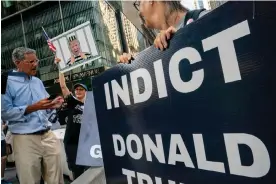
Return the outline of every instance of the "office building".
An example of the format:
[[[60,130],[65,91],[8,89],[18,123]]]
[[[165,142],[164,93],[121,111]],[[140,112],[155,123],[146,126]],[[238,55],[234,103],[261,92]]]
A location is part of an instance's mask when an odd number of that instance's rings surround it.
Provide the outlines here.
[[[99,62],[101,67],[110,67],[116,64],[119,56],[124,50],[124,47],[133,48],[138,52],[145,48],[145,42],[143,34],[120,12],[122,10],[120,1],[112,2],[102,0],[98,1],[7,1],[1,1],[2,5],[1,9],[2,21],[1,19],[2,28],[1,57],[2,59],[1,64],[8,69],[14,68],[11,58],[11,54],[14,48],[24,46],[32,48],[37,51],[37,55],[40,60],[39,69],[39,76],[47,88],[51,92],[59,88],[58,84],[54,84],[58,76],[58,72],[57,67],[53,64],[54,60],[54,55],[50,50],[42,33],[42,25],[51,39],[85,22],[90,21],[90,22],[99,52],[102,58]],[[90,79],[92,75],[98,74],[101,70],[94,70],[95,66],[88,66],[75,69],[71,73],[66,73],[70,79],[70,86],[79,80],[83,81],[90,86]],[[121,23],[122,24],[125,29],[120,28]],[[121,40],[127,40],[126,43]]]
[[[194,9],[203,9],[203,8],[207,10],[210,10],[211,8],[209,4],[209,0],[194,0]]]
[[[228,1],[211,1],[209,0],[209,4],[211,9],[214,9],[220,6],[226,2]]]

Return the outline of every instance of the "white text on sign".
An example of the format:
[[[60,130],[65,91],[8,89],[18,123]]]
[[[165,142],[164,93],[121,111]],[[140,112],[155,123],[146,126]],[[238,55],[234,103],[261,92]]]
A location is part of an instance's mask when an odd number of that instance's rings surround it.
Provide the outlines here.
[[[234,44],[234,41],[250,34],[248,21],[246,20],[218,33],[207,38],[202,41],[204,52],[217,48],[219,53],[224,79],[225,83],[235,82],[236,81],[241,80],[241,76]],[[179,64],[183,59],[187,59],[192,64],[203,61],[200,54],[194,47],[185,47],[175,52],[170,59],[169,68],[169,74],[170,80],[174,89],[181,93],[189,93],[195,91],[202,85],[204,78],[204,69],[200,69],[192,72],[192,78],[186,82],[181,79],[179,68]],[[134,104],[145,102],[151,97],[153,89],[151,74],[144,68],[140,68],[130,73],[131,86],[133,94],[133,98]],[[131,105],[128,82],[126,75],[121,76],[122,86],[120,86],[116,80],[111,80],[111,85],[114,108],[119,108],[119,97],[124,104],[125,105]],[[163,68],[162,59],[153,62],[155,76],[159,98],[164,98],[168,96]],[[105,83],[104,86],[106,101],[106,105],[107,109],[112,109],[111,96],[109,87],[109,83]],[[143,80],[145,90],[141,94],[139,91],[138,78]]]
[[[188,150],[182,137],[180,134],[172,134],[170,138],[169,154],[167,158],[165,158],[166,152],[163,147],[163,142],[161,134],[155,134],[155,140],[152,140],[149,135],[145,134],[144,133],[142,141],[137,135],[133,134],[128,135],[125,140],[120,134],[113,134],[114,154],[119,157],[129,156],[133,159],[138,160],[145,156],[147,161],[152,162],[153,160],[153,156],[157,159],[159,163],[164,164],[175,165],[178,163],[182,163],[189,168],[196,168],[192,160]],[[264,176],[270,171],[270,157],[266,147],[262,141],[253,135],[241,133],[225,133],[223,135],[230,174],[254,178],[259,178]],[[223,173],[226,173],[224,163],[219,161],[213,161],[207,160],[203,136],[202,134],[193,134],[193,138],[197,164],[198,169]],[[239,145],[245,145],[249,147],[251,151],[253,159],[253,162],[251,166],[246,166],[242,165]],[[129,178],[134,177],[133,175],[134,171],[123,173]],[[132,173],[131,175],[127,175],[127,173]],[[135,144],[135,148],[131,146]],[[139,182],[139,177],[137,173],[138,180]]]

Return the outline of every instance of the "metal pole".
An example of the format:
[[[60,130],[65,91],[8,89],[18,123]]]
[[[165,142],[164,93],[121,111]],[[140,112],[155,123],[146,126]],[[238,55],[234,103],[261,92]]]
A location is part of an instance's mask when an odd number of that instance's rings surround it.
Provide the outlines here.
[[[27,47],[26,39],[25,35],[25,31],[24,26],[22,13],[20,13],[21,21],[22,28],[24,43],[25,47]]]
[[[59,1],[59,6],[61,18],[62,26],[63,32],[65,32],[65,29],[63,19],[63,15],[61,5],[60,0]]]
[[[127,53],[129,52],[128,47],[127,41],[126,40],[126,36],[124,32],[123,25],[123,20],[122,20],[123,18],[121,14],[120,10],[117,9],[115,12],[115,15],[118,27],[118,31],[120,36],[121,43],[123,54],[124,52]]]
[[[105,57],[105,61],[107,61],[107,51],[105,39],[104,29],[104,25],[105,24],[101,23],[101,31],[103,39],[104,49]],[[106,62],[106,64],[107,64],[107,63]]]

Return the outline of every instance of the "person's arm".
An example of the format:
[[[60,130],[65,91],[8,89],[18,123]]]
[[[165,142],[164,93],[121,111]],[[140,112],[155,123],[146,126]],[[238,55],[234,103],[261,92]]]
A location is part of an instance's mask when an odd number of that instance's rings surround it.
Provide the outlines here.
[[[9,89],[7,89],[6,94],[1,96],[1,119],[5,121],[25,121],[27,118],[27,116],[25,116],[25,112],[27,107],[27,105],[23,106],[13,107],[11,93],[10,95]]]
[[[71,93],[66,85],[65,78],[63,73],[59,73],[59,81],[62,92],[62,93],[65,98],[69,96]]]
[[[175,27],[171,26],[166,30],[161,30],[156,37],[154,42],[154,46],[162,51],[166,49],[167,47],[168,49],[168,42],[171,38],[173,34],[175,34],[177,30],[176,29]]]
[[[23,121],[27,120],[29,116],[27,115],[38,110],[52,109],[53,108],[53,104],[49,100],[45,99],[39,101],[31,105],[26,105],[14,107],[12,100],[12,97],[8,89],[5,95],[2,95],[1,102],[1,119],[5,121]]]
[[[41,100],[31,105],[28,105],[25,110],[24,115],[27,115],[33,112],[40,110],[46,110],[51,109],[51,110],[55,109],[55,105],[54,107],[55,104],[51,103],[51,100],[46,99],[42,99],[44,100]]]
[[[66,85],[65,78],[63,73],[59,73],[59,81],[63,96],[64,96],[64,98],[68,97],[71,93]],[[56,57],[55,56],[55,61],[53,61],[57,64],[62,60],[60,59]]]

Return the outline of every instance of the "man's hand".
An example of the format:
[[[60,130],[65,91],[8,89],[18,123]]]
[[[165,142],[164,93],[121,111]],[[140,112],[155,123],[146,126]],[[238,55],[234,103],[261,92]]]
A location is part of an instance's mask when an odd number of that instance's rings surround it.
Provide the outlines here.
[[[57,98],[61,98],[63,99],[62,97],[58,97],[54,100],[49,100],[46,98],[47,99],[43,99],[33,104],[28,106],[25,111],[25,114],[28,114],[39,110],[54,109],[55,109],[61,106],[62,102],[63,101]],[[56,100],[57,99],[59,100]]]
[[[133,60],[133,58],[131,54],[127,53],[123,53],[123,55],[119,56],[119,63],[130,63],[131,60]]]
[[[49,100],[46,98],[47,99],[43,99],[39,101],[32,105],[35,107],[39,110],[51,109],[52,105],[53,107],[52,100]]]
[[[64,101],[63,97],[59,96],[56,98],[51,102],[53,105],[51,108],[53,109],[60,108]]]
[[[157,36],[154,42],[154,46],[159,49],[163,51],[164,49],[168,48],[168,40],[170,40],[172,36],[176,31],[176,29],[172,26],[170,27],[166,30],[160,31],[160,32]]]

